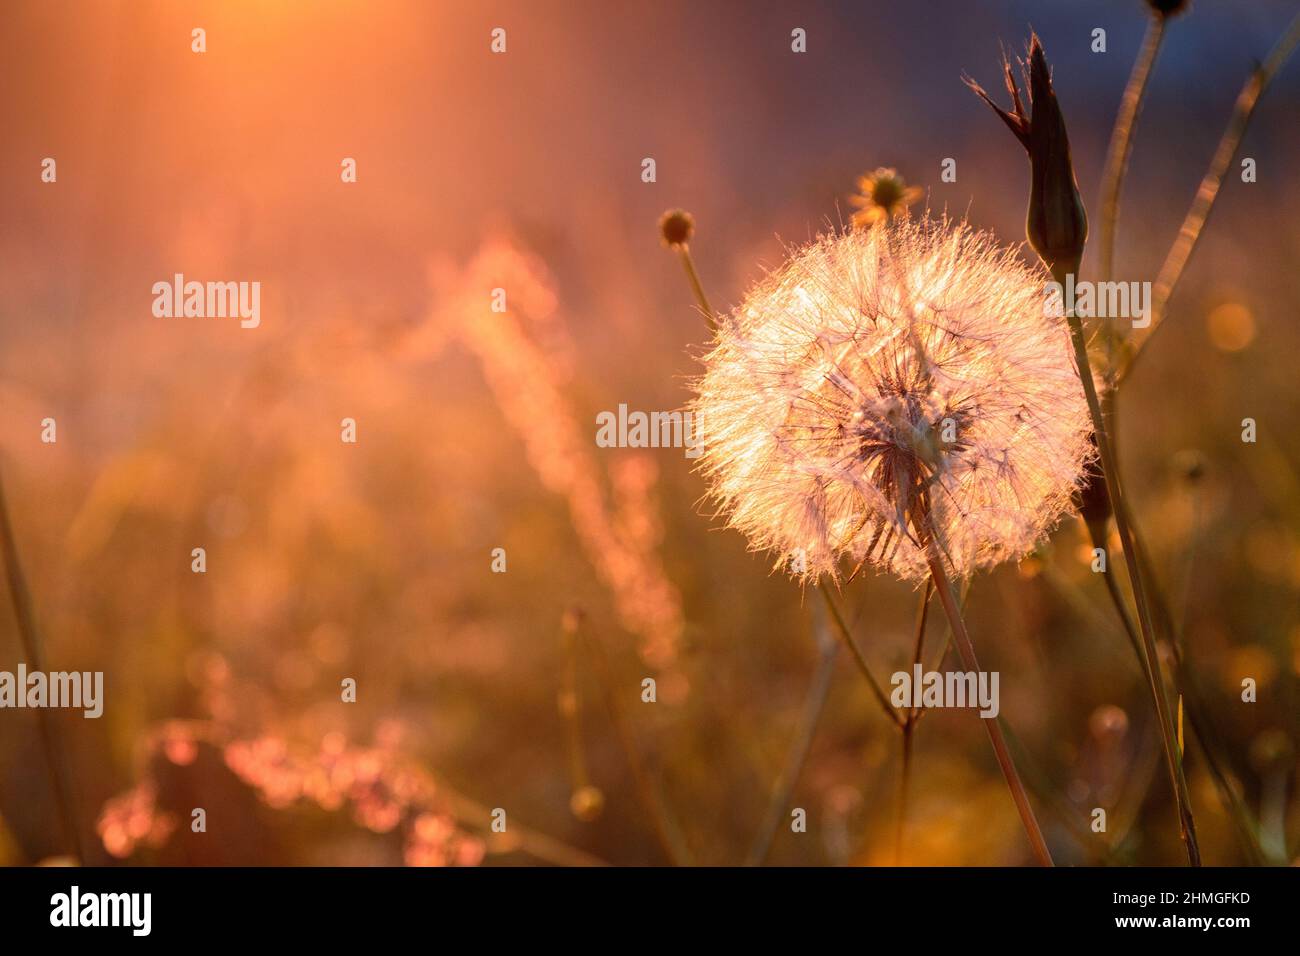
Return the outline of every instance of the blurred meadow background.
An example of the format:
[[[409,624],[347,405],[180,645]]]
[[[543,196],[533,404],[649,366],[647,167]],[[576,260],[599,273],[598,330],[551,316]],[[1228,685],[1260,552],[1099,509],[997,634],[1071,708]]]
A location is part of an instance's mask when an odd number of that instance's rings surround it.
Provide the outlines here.
[[[895,166],[930,206],[1021,243],[1029,172],[1017,146],[961,82],[963,72],[1000,93],[999,44],[1020,53],[1032,25],[1047,47],[1095,233],[1098,185],[1111,125],[1149,16],[1141,0],[603,4],[598,2],[19,3],[1,10],[0,473],[51,669],[105,672],[104,717],[55,710],[86,862],[189,864],[738,864],[750,858],[768,819],[777,820],[766,861],[799,865],[892,863],[901,740],[844,652],[821,670],[820,605],[713,516],[683,450],[598,448],[599,411],[681,409],[707,333],[679,264],[657,235],[659,213],[680,205],[697,217],[692,252],[715,308],[727,309],[794,244],[848,218],[857,175]],[[1300,64],[1289,64],[1266,92],[1238,154],[1257,159],[1258,182],[1242,184],[1235,162],[1161,334],[1119,398],[1124,476],[1233,785],[1254,817],[1266,861],[1291,863],[1300,845],[1297,764],[1300,658],[1300,397],[1295,385],[1300,242]],[[1002,714],[1058,864],[1179,864],[1183,858],[1147,687],[1097,575],[1082,522],[1068,519],[1034,557],[974,578],[967,610],[985,668],[1001,672]],[[1201,0],[1169,26],[1141,119],[1122,200],[1116,278],[1154,280],[1248,75],[1297,12],[1293,2]],[[918,725],[902,863],[1025,864],[1033,859],[980,726],[969,711],[935,711]],[[18,865],[69,855],[32,710],[0,712],[0,863]],[[917,592],[894,579],[865,573],[842,592],[859,644],[882,677],[910,665]],[[192,280],[260,280],[262,322],[153,317],[151,284],[180,272]],[[1206,863],[1251,862],[1200,749],[1189,742],[1185,763]],[[819,673],[830,683],[805,761],[791,760]],[[7,596],[0,617],[0,669],[16,670],[22,647]],[[807,833],[790,832],[791,807],[807,810]],[[42,158],[57,158],[57,184],[40,181]],[[190,832],[192,807],[207,809],[207,833]],[[190,52],[191,28],[207,30],[207,53]],[[357,159],[357,183],[340,182],[342,158]],[[494,287],[508,290],[508,312],[489,311]],[[791,53],[792,28],[807,30],[808,53]],[[1258,442],[1241,442],[1242,418],[1258,420]],[[507,53],[488,50],[496,26],[507,29]],[[1241,702],[1242,678],[1258,681],[1258,702]],[[207,573],[190,572],[194,547],[207,549]],[[1107,832],[1091,832],[1093,807],[1107,808]],[[57,444],[40,442],[45,417],[57,419]],[[642,678],[657,679],[657,702],[641,702]],[[492,574],[492,549],[505,548],[509,571]],[[357,444],[339,441],[345,417],[357,421]],[[656,159],[657,182],[641,182],[642,158]],[[356,703],[339,701],[345,677],[357,680]],[[493,808],[508,813],[506,833],[490,831]],[[1096,27],[1107,30],[1107,53],[1089,49]]]

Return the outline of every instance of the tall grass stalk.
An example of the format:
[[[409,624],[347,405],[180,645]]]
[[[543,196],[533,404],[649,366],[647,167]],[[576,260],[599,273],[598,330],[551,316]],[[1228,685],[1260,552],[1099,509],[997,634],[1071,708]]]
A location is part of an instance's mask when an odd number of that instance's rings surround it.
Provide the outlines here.
[[[1211,211],[1223,179],[1264,89],[1300,40],[1300,16],[1296,17],[1267,59],[1248,80],[1239,95],[1234,112],[1177,237],[1161,269],[1153,296],[1151,331],[1118,372],[1118,378],[1125,379],[1163,317],[1173,291],[1181,277]],[[1112,278],[1120,193],[1134,130],[1152,68],[1160,48],[1167,19],[1156,15],[1152,20],[1122,98],[1109,146],[1102,188],[1101,273],[1103,281]],[[1190,672],[1182,656],[1176,624],[1166,608],[1165,635],[1174,656],[1173,684],[1179,700],[1180,718],[1184,711],[1202,750],[1216,786],[1252,862],[1263,862],[1264,856],[1253,817],[1224,771],[1219,754],[1221,743],[1201,716],[1202,703],[1190,687]],[[1116,581],[1108,572],[1105,585],[1126,634],[1150,680],[1147,657]],[[1104,418],[1113,435],[1117,416],[1117,387],[1111,387],[1101,401]],[[1148,564],[1144,572],[1156,603],[1165,605]],[[1143,565],[1145,556],[1138,529],[1128,520],[1138,554],[1138,564]],[[1114,344],[1114,330],[1107,320],[1107,350]],[[1106,543],[1094,534],[1094,544],[1104,548]],[[1122,502],[1126,521],[1128,502]]]
[[[632,772],[638,795],[644,810],[649,817],[656,837],[669,861],[675,866],[694,865],[679,826],[669,812],[642,757],[639,745],[614,691],[614,679],[604,648],[589,632],[587,627],[579,627],[578,637],[589,650],[592,663],[603,691],[607,711]]]
[[[1109,281],[1113,273],[1115,237],[1120,207],[1120,194],[1131,149],[1136,122],[1144,100],[1151,72],[1163,40],[1166,20],[1165,16],[1153,15],[1145,35],[1142,46],[1125,88],[1110,140],[1102,179],[1101,202],[1100,272],[1102,280]]]
[[[1244,848],[1253,865],[1261,865],[1266,861],[1258,838],[1258,827],[1250,811],[1245,805],[1238,790],[1227,777],[1220,754],[1224,749],[1222,742],[1213,731],[1213,725],[1199,716],[1205,712],[1205,700],[1197,690],[1189,668],[1175,638],[1168,641],[1174,659],[1173,686],[1184,702],[1184,711],[1192,730],[1193,738],[1197,741],[1225,808],[1228,812]],[[1140,637],[1113,575],[1108,572],[1103,575],[1110,598],[1125,634],[1140,663],[1146,664]],[[1159,605],[1159,588],[1153,588]]]
[[[1151,325],[1144,340],[1139,344],[1120,376],[1121,381],[1127,377],[1156,332],[1162,325],[1169,301],[1197,244],[1217,198],[1224,176],[1238,149],[1261,97],[1273,78],[1300,43],[1300,14],[1297,14],[1265,59],[1248,78],[1237,98],[1233,113],[1174,242],[1158,274],[1152,295],[1151,312]]]
[[[818,584],[817,588],[821,593],[836,630],[844,644],[848,647],[860,671],[868,683],[874,698],[880,706],[885,715],[895,726],[902,727],[904,720],[893,707],[854,638],[838,604],[825,586]]]
[[[1165,16],[1157,14],[1152,16],[1140,50],[1125,88],[1112,132],[1102,179],[1101,201],[1100,272],[1102,281],[1110,281],[1113,275],[1115,242],[1120,206],[1120,198],[1137,122],[1146,93],[1149,79],[1163,40],[1167,20]],[[1104,321],[1107,361],[1107,380],[1113,387],[1116,375],[1114,348],[1117,334],[1114,317],[1108,315]],[[1113,431],[1116,423],[1116,390],[1110,386],[1101,397],[1102,409]]]
[[[0,548],[2,548],[8,586],[14,610],[17,627],[25,656],[35,671],[46,671],[42,642],[36,620],[33,602],[22,569],[15,536],[3,488],[0,481]],[[79,826],[69,788],[56,723],[47,708],[37,708],[37,721],[56,809],[64,830],[67,847],[80,864],[85,862]]]
[[[806,694],[799,728],[788,752],[786,762],[769,801],[763,820],[746,856],[746,866],[760,866],[767,860],[780,825],[789,807],[793,794],[809,755],[816,730],[828,698],[840,646],[828,632],[824,616],[815,615],[814,632],[818,649],[818,658],[813,677]]]
[[[1091,416],[1101,460],[1102,473],[1111,502],[1138,613],[1145,671],[1156,709],[1169,772],[1175,795],[1182,837],[1190,865],[1199,866],[1201,859],[1180,752],[1176,742],[1173,721],[1159,662],[1150,607],[1130,528],[1129,515],[1105,418],[1096,392],[1083,324],[1071,304],[1067,303],[1066,314],[1077,367]],[[1068,262],[1051,263],[1053,278],[1064,287],[1067,275],[1078,272],[1079,259]]]
[[[1184,652],[1182,634],[1151,564],[1148,550],[1140,528],[1131,522],[1138,563],[1152,588],[1153,609],[1158,627],[1163,631],[1172,661],[1171,675],[1173,687],[1183,701],[1186,714],[1194,735],[1199,742],[1208,767],[1249,857],[1256,863],[1266,862],[1266,856],[1259,839],[1260,827],[1255,817],[1245,805],[1238,787],[1229,779],[1224,769],[1229,748],[1216,732],[1216,724],[1204,717],[1208,712],[1207,699],[1201,691],[1190,662]]]

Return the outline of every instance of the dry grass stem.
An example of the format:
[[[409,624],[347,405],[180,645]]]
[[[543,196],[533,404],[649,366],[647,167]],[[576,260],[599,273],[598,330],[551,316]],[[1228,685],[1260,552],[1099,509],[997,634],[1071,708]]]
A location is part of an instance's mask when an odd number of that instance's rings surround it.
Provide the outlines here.
[[[46,671],[42,641],[37,624],[33,602],[21,566],[19,553],[2,483],[0,483],[0,545],[2,549],[8,586],[24,654],[35,671]],[[78,862],[85,863],[80,831],[64,764],[64,754],[60,744],[54,718],[46,708],[38,708],[36,715],[41,742],[49,774],[51,791],[70,851]]]
[[[1300,42],[1300,14],[1297,14],[1264,61],[1249,77],[1238,96],[1232,116],[1181,226],[1178,236],[1166,257],[1153,288],[1151,308],[1151,324],[1120,377],[1121,381],[1127,377],[1156,332],[1162,325],[1168,304],[1197,244],[1217,198],[1224,177],[1239,147],[1260,99],[1269,84]]]

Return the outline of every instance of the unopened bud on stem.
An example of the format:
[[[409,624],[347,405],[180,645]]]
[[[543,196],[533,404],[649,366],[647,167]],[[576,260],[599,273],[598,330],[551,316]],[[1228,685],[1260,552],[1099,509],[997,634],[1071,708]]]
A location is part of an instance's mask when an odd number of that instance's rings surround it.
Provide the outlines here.
[[[1009,62],[1004,58],[1004,80],[1012,101],[1012,110],[1000,108],[979,85],[967,78],[967,83],[999,116],[1013,132],[1027,152],[1031,163],[1031,187],[1025,232],[1031,246],[1054,273],[1076,272],[1083,253],[1088,231],[1087,218],[1073,169],[1066,126],[1052,85],[1050,69],[1037,35],[1031,37],[1028,64],[1026,70],[1031,112],[1026,111]]]

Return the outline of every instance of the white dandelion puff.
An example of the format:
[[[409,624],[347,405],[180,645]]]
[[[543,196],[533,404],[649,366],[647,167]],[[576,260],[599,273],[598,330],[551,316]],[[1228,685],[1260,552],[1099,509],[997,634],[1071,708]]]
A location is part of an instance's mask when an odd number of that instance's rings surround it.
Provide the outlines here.
[[[706,434],[701,464],[721,512],[758,549],[776,552],[778,565],[805,579],[838,574],[842,561],[867,562],[917,582],[928,576],[927,547],[932,540],[958,576],[1021,557],[1033,548],[1068,508],[1090,458],[1088,411],[1063,320],[1045,308],[1045,277],[1021,264],[1015,253],[962,223],[926,218],[897,220],[871,230],[830,234],[794,252],[786,264],[760,282],[718,330],[692,405]]]

